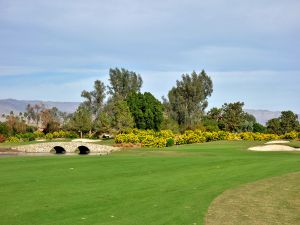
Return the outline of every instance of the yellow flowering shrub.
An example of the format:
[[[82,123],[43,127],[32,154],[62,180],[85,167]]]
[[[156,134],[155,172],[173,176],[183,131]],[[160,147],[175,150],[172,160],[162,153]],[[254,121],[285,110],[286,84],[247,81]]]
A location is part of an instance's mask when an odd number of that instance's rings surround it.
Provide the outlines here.
[[[141,143],[145,147],[163,147],[170,146],[174,144],[179,145],[197,143],[201,143],[205,142],[221,140],[236,140],[259,141],[264,141],[284,139],[297,139],[300,134],[296,132],[291,132],[281,136],[274,134],[256,133],[250,132],[236,133],[232,133],[224,131],[209,132],[205,132],[201,130],[194,130],[196,131],[188,130],[181,134],[173,134],[173,132],[169,130],[163,130],[159,132],[156,132],[152,130],[143,130],[133,129],[131,133],[118,134],[115,139],[115,143],[133,143],[131,144]]]

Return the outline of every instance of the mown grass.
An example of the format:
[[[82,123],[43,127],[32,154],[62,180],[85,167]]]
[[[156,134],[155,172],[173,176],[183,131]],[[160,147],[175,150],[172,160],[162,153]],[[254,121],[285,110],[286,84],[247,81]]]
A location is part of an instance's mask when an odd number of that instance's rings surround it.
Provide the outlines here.
[[[203,224],[206,212],[213,199],[226,190],[247,183],[292,172],[300,171],[300,154],[296,152],[256,152],[246,151],[248,147],[262,144],[260,142],[234,141],[230,142],[221,141],[208,143],[173,147],[164,149],[142,149],[126,150],[107,156],[78,156],[24,157],[0,157],[0,212],[1,224],[20,224],[24,225],[39,224],[59,225],[66,224],[75,224],[130,225],[168,225]]]

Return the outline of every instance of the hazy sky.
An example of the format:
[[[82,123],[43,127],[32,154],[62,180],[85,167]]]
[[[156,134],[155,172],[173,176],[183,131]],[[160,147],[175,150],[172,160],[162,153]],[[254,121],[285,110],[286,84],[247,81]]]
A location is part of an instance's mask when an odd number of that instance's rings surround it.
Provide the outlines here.
[[[300,0],[254,0],[250,1],[230,0],[211,0],[207,1],[191,0],[150,0],[25,0],[0,0],[0,98],[35,99],[65,101],[81,101],[80,94],[83,89],[91,89],[94,80],[99,79],[107,83],[109,67],[124,67],[142,74],[144,82],[143,91],[151,91],[158,98],[166,94],[183,73],[205,69],[214,81],[214,92],[209,101],[209,106],[220,106],[225,102],[244,101],[247,108],[277,110],[290,109],[300,113]]]

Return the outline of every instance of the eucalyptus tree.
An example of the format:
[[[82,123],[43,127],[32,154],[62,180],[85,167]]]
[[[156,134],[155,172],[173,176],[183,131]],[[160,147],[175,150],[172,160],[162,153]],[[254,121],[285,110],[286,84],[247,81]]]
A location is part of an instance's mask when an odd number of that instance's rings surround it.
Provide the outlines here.
[[[110,69],[109,74],[109,79],[110,85],[108,86],[109,92],[109,94],[115,97],[116,96],[121,97],[125,100],[129,95],[131,93],[135,93],[140,92],[143,83],[142,78],[140,75],[132,71],[127,70],[123,68],[119,69],[120,68],[116,68],[114,69]]]
[[[94,83],[94,90],[92,91],[85,91],[87,90],[82,91],[81,96],[82,97],[85,99],[83,103],[82,104],[83,106],[88,108],[95,118],[96,118],[103,108],[104,102],[105,96],[106,98],[105,89],[106,89],[104,84],[102,81],[98,80],[97,79]]]
[[[170,104],[171,114],[181,127],[188,128],[193,128],[196,124],[200,122],[203,115],[205,109],[208,105],[207,98],[212,95],[213,89],[213,84],[211,79],[203,69],[198,75],[194,70],[191,74],[183,74],[181,80],[176,80],[176,86],[171,89],[168,94],[169,104]]]

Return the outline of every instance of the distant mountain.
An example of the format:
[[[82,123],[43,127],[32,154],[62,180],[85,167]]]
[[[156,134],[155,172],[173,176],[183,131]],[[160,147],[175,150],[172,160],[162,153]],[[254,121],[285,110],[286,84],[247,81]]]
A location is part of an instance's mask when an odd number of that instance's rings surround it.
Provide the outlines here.
[[[256,118],[257,122],[261,123],[261,124],[265,125],[267,121],[274,118],[278,118],[281,114],[281,112],[279,111],[260,110],[246,109],[245,110],[246,112],[253,115]],[[300,114],[298,114],[298,118],[300,118]]]
[[[61,111],[69,113],[71,113],[75,111],[80,103],[78,102],[58,102],[48,101],[28,100],[24,100],[6,99],[2,99],[4,100],[0,100],[0,115],[10,113],[12,110],[16,115],[20,112],[24,112],[26,110],[26,106],[29,104],[33,105],[38,103],[42,103],[48,108],[56,107]]]

